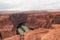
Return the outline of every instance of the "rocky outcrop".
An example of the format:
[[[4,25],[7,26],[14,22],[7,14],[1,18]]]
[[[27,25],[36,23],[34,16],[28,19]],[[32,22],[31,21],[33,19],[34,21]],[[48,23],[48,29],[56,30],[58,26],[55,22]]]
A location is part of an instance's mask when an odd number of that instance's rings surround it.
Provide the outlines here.
[[[14,14],[14,13],[11,13],[11,14],[2,14],[0,15],[0,38],[1,40],[60,40],[60,24],[59,23],[60,23],[60,12],[22,12],[22,13],[18,13],[18,14],[17,13]],[[23,23],[26,23],[26,24],[28,28],[32,28],[33,30],[31,30],[29,29],[29,31],[26,32],[24,30],[25,34],[23,33],[24,35],[21,35],[19,34],[17,29],[18,28],[18,25],[24,24]],[[59,25],[58,25],[59,24]]]
[[[10,37],[14,35],[16,35],[16,29],[15,29],[13,24],[11,20],[9,15],[0,15],[0,34],[2,39]],[[13,30],[13,28],[14,28],[14,29]]]
[[[50,31],[47,29],[38,29],[34,30],[32,32],[32,30],[28,32],[26,32],[24,36],[24,40],[41,40],[41,36],[42,37]]]
[[[52,30],[51,28],[50,32],[45,35],[40,39],[42,40],[60,40],[60,29],[54,29]]]
[[[16,35],[9,37],[2,40],[20,40],[20,35]]]

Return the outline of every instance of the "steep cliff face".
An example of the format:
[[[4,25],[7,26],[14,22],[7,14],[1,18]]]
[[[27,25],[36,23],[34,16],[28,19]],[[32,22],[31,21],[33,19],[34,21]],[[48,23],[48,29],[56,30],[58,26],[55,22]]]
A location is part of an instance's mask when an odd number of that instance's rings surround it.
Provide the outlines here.
[[[0,34],[2,39],[12,36],[16,34],[16,29],[13,29],[14,26],[12,21],[11,20],[9,15],[0,15]]]
[[[37,28],[45,27],[46,28],[50,28],[47,26],[51,26],[54,16],[51,14],[46,13],[48,14],[42,14],[38,13],[40,14],[36,13],[34,14],[29,14],[27,19],[27,23],[28,27]]]
[[[59,34],[60,35],[60,33],[59,30],[57,30],[58,28],[60,28],[60,26],[59,25],[60,25],[60,12],[22,12],[22,13],[15,13],[14,15],[12,12],[11,14],[8,13],[8,14],[0,14],[0,38],[1,40],[17,40],[18,39],[18,40],[45,40],[46,39],[46,40],[53,40],[53,39],[55,40],[57,39],[57,40],[60,40],[58,35],[57,34]],[[21,31],[23,31],[23,35],[21,35]],[[55,37],[54,36],[58,37],[58,38],[54,39]],[[25,26],[24,24],[26,24]],[[16,39],[14,39],[15,37]],[[20,30],[18,31],[18,30]],[[56,34],[54,35],[54,34]],[[58,24],[59,24],[59,25]],[[21,30],[22,29],[22,30]],[[28,30],[27,29],[28,29]],[[56,29],[56,30],[55,30]],[[20,33],[19,32],[20,32]],[[57,32],[57,33],[56,33]],[[52,36],[52,37],[51,37]],[[46,38],[47,37],[47,38]],[[50,39],[51,38],[51,39]]]
[[[10,17],[12,21],[15,26],[19,26],[17,25],[20,24],[26,22],[27,18],[27,16],[28,14],[21,13],[19,14],[14,14],[10,15]]]

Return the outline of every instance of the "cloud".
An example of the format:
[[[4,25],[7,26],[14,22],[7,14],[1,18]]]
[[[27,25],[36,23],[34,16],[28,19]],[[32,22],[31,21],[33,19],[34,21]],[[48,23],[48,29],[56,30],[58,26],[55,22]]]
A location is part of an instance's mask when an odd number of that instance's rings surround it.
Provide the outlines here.
[[[0,10],[22,10],[20,11],[27,10],[43,10],[56,9],[60,9],[60,1],[58,0],[0,0]]]

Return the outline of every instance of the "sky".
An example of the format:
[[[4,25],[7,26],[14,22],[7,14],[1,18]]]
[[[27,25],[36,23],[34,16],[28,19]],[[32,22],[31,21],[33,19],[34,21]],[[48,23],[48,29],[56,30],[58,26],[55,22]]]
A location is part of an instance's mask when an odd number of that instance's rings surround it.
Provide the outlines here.
[[[60,10],[60,0],[0,0],[0,11],[6,10],[10,10],[14,11],[18,10],[21,11],[34,10]]]

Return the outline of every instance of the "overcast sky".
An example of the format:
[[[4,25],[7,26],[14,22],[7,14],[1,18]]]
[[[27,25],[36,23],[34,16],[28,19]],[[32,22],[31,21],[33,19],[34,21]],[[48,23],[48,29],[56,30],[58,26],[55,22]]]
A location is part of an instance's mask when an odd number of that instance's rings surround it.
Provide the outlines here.
[[[0,10],[17,10],[21,11],[32,10],[47,10],[56,9],[60,9],[60,0],[0,0]]]

